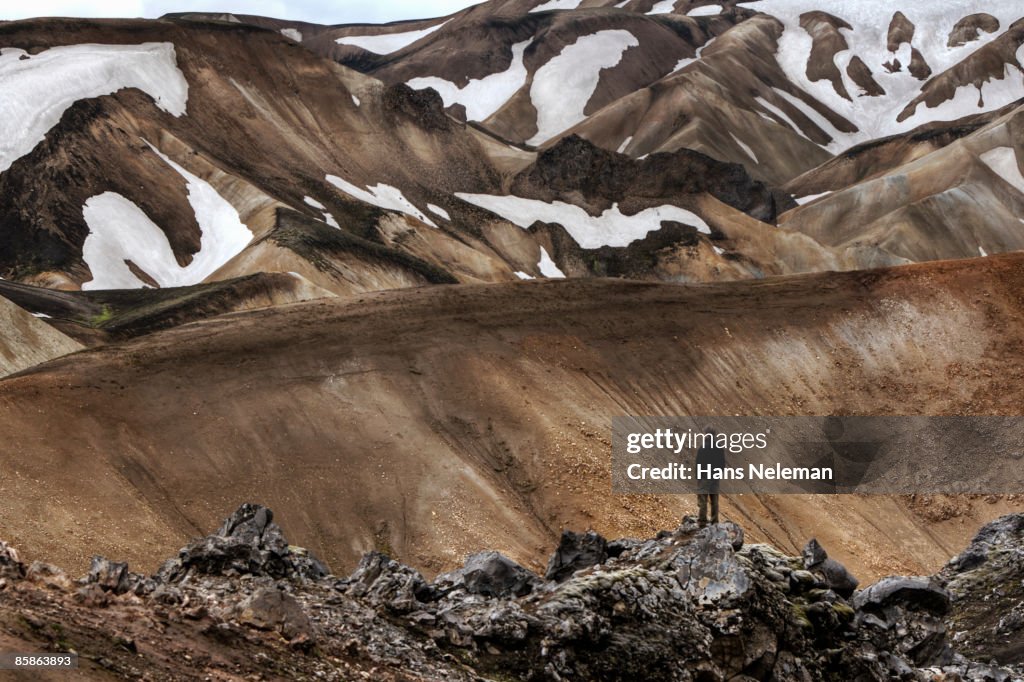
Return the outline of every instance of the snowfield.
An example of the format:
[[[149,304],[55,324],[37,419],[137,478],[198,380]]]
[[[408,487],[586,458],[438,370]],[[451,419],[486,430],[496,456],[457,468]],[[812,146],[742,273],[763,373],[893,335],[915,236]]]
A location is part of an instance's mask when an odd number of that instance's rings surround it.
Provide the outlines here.
[[[796,123],[783,111],[778,107],[769,102],[762,97],[758,96],[754,100],[767,110],[773,114],[787,126],[799,135],[810,141],[810,139]],[[763,117],[774,122],[779,123],[774,119],[763,114]]]
[[[49,48],[35,55],[13,48],[0,48],[0,90],[4,95],[0,100],[0,172],[6,171],[19,158],[29,153],[60,120],[65,111],[77,101],[112,94],[124,88],[137,88],[148,94],[162,110],[177,116],[185,114],[189,84],[178,67],[173,43],[163,42],[134,45],[84,44]]]
[[[463,193],[456,193],[456,197],[492,212],[525,229],[537,221],[561,225],[583,249],[595,249],[604,246],[623,247],[661,228],[661,221],[676,221],[696,227],[701,233],[710,234],[710,229],[704,220],[690,211],[675,206],[667,205],[646,209],[634,215],[623,215],[616,204],[598,216],[592,216],[579,206],[558,201],[550,203],[513,196],[503,196]]]
[[[713,16],[721,14],[723,10],[722,6],[717,4],[712,4],[699,7],[693,9],[688,12],[687,15],[692,17],[709,16]]]
[[[403,193],[398,188],[382,183],[364,189],[356,186],[335,175],[327,175],[326,180],[354,198],[384,209],[396,211],[409,215],[432,227],[438,226],[414,205],[404,197]]]
[[[639,42],[633,34],[625,30],[615,29],[601,31],[587,36],[583,36],[564,48],[561,53],[539,68],[534,75],[530,91],[531,100],[537,112],[537,122],[538,132],[526,143],[537,146],[587,118],[584,111],[598,84],[601,70],[617,65],[628,48],[638,46]]]
[[[645,14],[652,15],[670,13],[674,12],[674,7],[677,0],[660,0],[653,5],[653,7]]]
[[[541,254],[538,266],[540,273],[547,278],[566,278],[565,274],[561,271],[542,245],[540,249]]]
[[[415,89],[434,88],[441,96],[446,107],[459,103],[465,106],[468,121],[483,121],[497,111],[521,88],[525,85],[528,75],[523,59],[525,51],[532,39],[512,45],[512,62],[507,70],[489,75],[480,79],[472,79],[461,88],[450,81],[435,76],[413,78],[406,84]]]
[[[430,203],[427,204],[427,209],[436,215],[440,217],[446,221],[451,221],[449,213],[444,209],[440,207]]]
[[[582,1],[580,0],[548,0],[529,10],[530,13],[553,10],[569,10],[576,9]]]
[[[738,5],[770,14],[785,25],[776,58],[789,80],[856,126],[857,132],[845,133],[817,124],[834,139],[823,147],[835,154],[861,142],[905,132],[929,121],[951,120],[997,108],[1024,96],[1024,74],[1014,67],[1008,67],[1002,79],[983,84],[981,90],[972,84],[959,88],[955,98],[935,108],[918,105],[913,116],[902,122],[897,121],[898,114],[919,95],[924,83],[908,72],[912,47],[919,51],[936,76],[953,67],[980,47],[1002,35],[1013,22],[1024,16],[1024,5],[1020,2],[989,2],[985,0],[936,0],[895,6],[886,0],[752,0]],[[840,95],[829,80],[810,81],[806,73],[812,42],[810,34],[799,25],[800,15],[810,11],[823,11],[847,21],[854,30],[839,29],[851,47],[835,55],[835,62],[852,101]],[[1001,28],[992,34],[981,32],[977,40],[958,47],[947,47],[948,36],[957,21],[970,14],[983,12],[996,16]],[[847,74],[847,68],[856,55],[862,59],[886,94],[878,97],[866,96]],[[890,21],[898,9],[916,26],[911,43],[903,42],[894,53],[888,50],[887,40]],[[883,65],[898,58],[902,66],[900,71],[890,72]],[[806,111],[807,104],[797,105]],[[984,103],[979,106],[979,93]]]
[[[332,214],[328,212],[323,204],[309,196],[304,196],[304,203],[316,209],[321,211],[325,222],[331,226],[340,229],[340,226]]]
[[[199,283],[244,249],[253,237],[251,231],[242,223],[236,210],[206,182],[183,168],[146,142],[157,155],[186,180],[189,201],[201,231],[200,248],[186,267],[179,265],[164,232],[134,203],[118,193],[106,192],[88,199],[83,208],[83,215],[90,231],[83,245],[83,257],[94,278],[82,284],[82,290],[126,288],[140,288],[148,285],[133,273],[125,261],[130,261],[162,287],[185,286]]]
[[[445,21],[440,24],[424,29],[406,32],[374,35],[348,36],[337,38],[335,43],[345,45],[352,45],[377,54],[390,54],[408,46],[438,30],[449,22]]]

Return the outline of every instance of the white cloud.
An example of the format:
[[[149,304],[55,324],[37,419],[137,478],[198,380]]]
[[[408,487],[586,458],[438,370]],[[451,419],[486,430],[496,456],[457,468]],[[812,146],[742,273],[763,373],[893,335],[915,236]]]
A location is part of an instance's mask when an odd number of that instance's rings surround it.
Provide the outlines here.
[[[474,3],[467,0],[391,0],[373,3],[362,0],[300,0],[294,1],[272,0],[110,0],[100,3],[90,0],[36,0],[31,3],[4,3],[0,10],[0,19],[20,19],[45,16],[92,17],[134,17],[155,18],[171,12],[206,11],[258,15],[328,24],[349,23],[372,23],[443,16],[464,8]]]

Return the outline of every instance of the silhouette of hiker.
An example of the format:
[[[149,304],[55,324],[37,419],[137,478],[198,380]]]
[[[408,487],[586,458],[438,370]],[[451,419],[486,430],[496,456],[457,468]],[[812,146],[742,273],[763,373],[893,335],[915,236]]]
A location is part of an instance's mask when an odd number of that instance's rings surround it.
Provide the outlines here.
[[[702,528],[708,524],[708,507],[710,506],[711,517],[710,521],[713,525],[719,523],[719,492],[720,482],[714,475],[725,467],[725,456],[724,449],[716,446],[715,441],[717,433],[708,426],[703,432],[705,436],[700,447],[697,452],[696,459],[697,472],[702,473],[698,482],[698,525]],[[711,478],[706,477],[708,473],[712,474]]]

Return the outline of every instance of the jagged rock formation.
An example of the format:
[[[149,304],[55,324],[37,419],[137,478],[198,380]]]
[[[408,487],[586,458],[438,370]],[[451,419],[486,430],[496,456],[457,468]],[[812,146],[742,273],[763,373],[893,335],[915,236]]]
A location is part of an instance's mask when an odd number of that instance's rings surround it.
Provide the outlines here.
[[[55,603],[64,615],[54,651],[73,647],[80,654],[83,679],[128,674],[140,664],[155,678],[190,680],[229,671],[241,676],[255,669],[278,677],[344,680],[367,676],[387,680],[769,680],[781,682],[812,680],[1007,681],[1022,675],[1020,652],[1005,652],[1001,665],[977,662],[960,648],[956,627],[964,610],[973,608],[977,582],[963,577],[980,561],[999,561],[1004,571],[1022,549],[1023,516],[1006,517],[984,528],[968,550],[937,578],[891,576],[845,598],[803,568],[804,562],[763,544],[744,545],[742,530],[729,522],[700,529],[693,517],[651,539],[605,541],[594,534],[564,536],[552,564],[564,565],[567,546],[601,547],[605,556],[553,581],[532,574],[493,551],[470,557],[463,569],[430,582],[414,570],[377,553],[368,553],[354,574],[343,580],[308,569],[319,564],[308,554],[296,563],[280,562],[286,543],[267,508],[245,504],[215,533],[184,548],[179,557],[204,555],[187,577],[161,571],[124,590],[127,567],[96,558],[88,575],[73,586],[56,567],[24,567],[10,548],[0,544],[0,637],[36,648],[49,640]],[[243,563],[210,559],[209,547],[258,549]],[[1014,574],[988,573],[985,589],[1020,589]],[[9,609],[18,609],[20,620],[8,621]]]

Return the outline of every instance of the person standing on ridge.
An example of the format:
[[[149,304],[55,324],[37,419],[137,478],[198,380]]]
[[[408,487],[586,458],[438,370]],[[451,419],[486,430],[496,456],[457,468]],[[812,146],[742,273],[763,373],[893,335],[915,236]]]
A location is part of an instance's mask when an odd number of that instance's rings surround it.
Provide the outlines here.
[[[720,481],[718,476],[725,465],[725,457],[724,448],[717,447],[715,443],[718,434],[711,427],[704,428],[702,441],[696,456],[696,470],[699,476],[697,497],[698,501],[698,525],[702,528],[708,524],[708,509],[709,505],[711,516],[710,521],[713,525],[719,523],[719,493]]]

